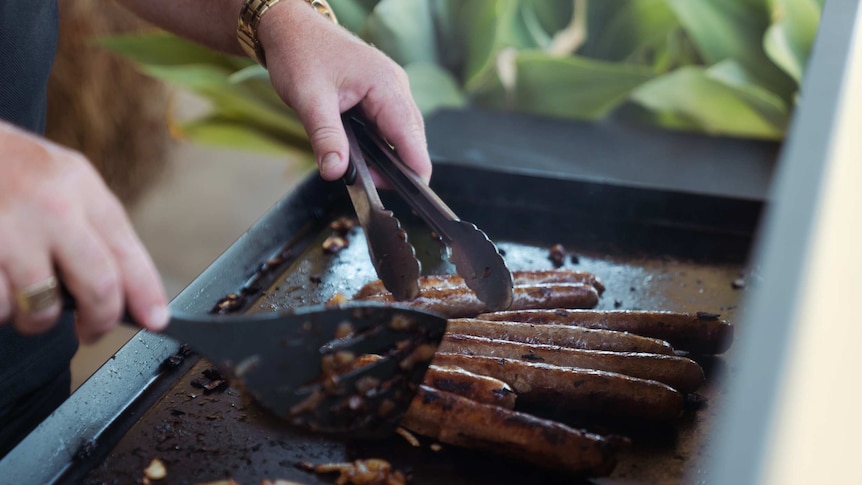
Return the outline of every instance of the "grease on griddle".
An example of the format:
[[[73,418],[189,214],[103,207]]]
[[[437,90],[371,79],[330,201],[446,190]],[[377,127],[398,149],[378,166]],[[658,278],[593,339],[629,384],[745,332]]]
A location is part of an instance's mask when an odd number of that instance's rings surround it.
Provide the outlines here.
[[[195,379],[191,382],[191,386],[202,389],[205,395],[216,392],[224,392],[228,387],[228,382],[214,366],[203,371],[202,372],[203,377]]]

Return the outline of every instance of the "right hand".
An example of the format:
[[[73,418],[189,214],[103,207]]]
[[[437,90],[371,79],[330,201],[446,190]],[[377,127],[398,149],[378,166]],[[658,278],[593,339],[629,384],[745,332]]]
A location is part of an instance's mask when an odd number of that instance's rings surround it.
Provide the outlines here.
[[[154,265],[134,231],[122,205],[107,187],[91,164],[80,154],[66,149],[0,121],[0,324],[12,322],[21,334],[38,334],[49,329],[55,324],[61,309],[59,303],[30,315],[17,307],[15,295],[21,290],[55,277],[66,287],[76,301],[77,309],[76,329],[82,342],[92,342],[115,326],[126,308],[142,326],[151,330],[161,330],[168,321],[167,298]]]

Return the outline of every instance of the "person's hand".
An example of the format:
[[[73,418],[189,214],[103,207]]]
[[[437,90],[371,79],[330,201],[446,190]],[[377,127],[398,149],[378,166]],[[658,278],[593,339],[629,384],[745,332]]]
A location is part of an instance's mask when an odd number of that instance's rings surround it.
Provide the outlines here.
[[[342,27],[337,26],[302,1],[276,3],[262,19],[257,33],[265,53],[267,66],[274,87],[287,104],[295,110],[308,133],[322,177],[326,180],[336,180],[345,173],[348,162],[348,143],[339,114],[358,105],[367,117],[396,149],[403,161],[427,182],[431,175],[431,164],[427,149],[422,116],[412,98],[406,74],[403,69],[377,49],[368,45]]]
[[[93,167],[83,156],[20,130],[0,121],[0,273],[0,324],[12,322],[21,334],[41,333],[53,327],[62,306],[57,301],[37,311],[23,307],[16,296],[39,287],[54,278],[66,287],[77,302],[77,332],[82,341],[91,342],[115,326],[125,307],[146,328],[157,331],[167,324],[166,296],[155,267],[135,233],[120,203],[109,190]]]

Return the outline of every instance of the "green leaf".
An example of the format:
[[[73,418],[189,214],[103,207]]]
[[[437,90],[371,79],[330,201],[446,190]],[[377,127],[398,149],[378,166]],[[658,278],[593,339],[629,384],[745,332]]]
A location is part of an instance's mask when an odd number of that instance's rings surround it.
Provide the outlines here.
[[[592,55],[601,59],[620,61],[627,60],[639,61],[650,60],[661,55],[658,51],[667,51],[669,39],[680,26],[678,19],[665,0],[634,0],[623,3],[607,20],[605,25],[593,32],[595,39]],[[673,64],[676,60],[667,61]]]
[[[726,85],[735,88],[738,96],[750,106],[765,120],[782,131],[785,131],[790,115],[790,108],[780,97],[757,84],[755,79],[740,65],[735,60],[726,60],[710,67],[705,71],[709,77]]]
[[[762,38],[770,23],[770,16],[764,0],[666,0],[677,16],[687,33],[694,41],[701,56],[708,66],[727,59],[734,59],[755,77],[758,83],[767,89],[776,93],[786,100],[792,99],[797,87],[790,77],[769,60],[762,46]]]
[[[187,66],[147,66],[143,68],[146,73],[156,78],[199,94],[210,101],[214,110],[221,116],[255,125],[272,133],[287,137],[304,137],[306,132],[291,110],[281,103],[274,103],[257,96],[244,85],[231,83],[228,79],[230,74],[227,70],[213,66],[189,65]]]
[[[460,89],[457,82],[450,73],[436,64],[430,63],[413,63],[405,66],[410,82],[411,89],[414,99],[422,113],[427,114],[444,107],[457,108],[464,107],[467,101]]]
[[[539,39],[535,38],[521,8],[521,4],[516,0],[473,0],[464,3],[457,16],[458,20],[459,35],[466,50],[463,79],[468,92],[481,89],[483,84],[494,81],[495,64],[498,52],[506,48],[516,48],[520,49],[542,47]]]
[[[654,77],[651,69],[639,66],[607,62],[575,56],[565,57],[553,57],[538,51],[521,51],[515,57],[516,77],[511,108],[524,112],[581,119],[591,119],[602,118],[626,101],[631,92]],[[485,97],[480,97],[484,104],[498,108],[503,107]],[[494,97],[500,98],[499,87]]]
[[[681,120],[689,120],[691,126],[708,133],[725,135],[771,139],[780,139],[783,134],[783,126],[778,126],[762,112],[763,107],[771,102],[765,98],[755,103],[751,100],[758,95],[741,87],[726,83],[726,72],[711,76],[709,71],[703,67],[688,66],[659,77],[641,86],[632,93],[632,100],[655,112],[657,116],[669,119],[677,127],[683,124]]]
[[[792,77],[797,83],[801,83],[804,68],[814,41],[819,23],[821,7],[813,0],[771,0],[772,16],[775,20],[766,33],[764,40],[764,47],[767,54],[772,61]]]
[[[365,24],[364,38],[379,48],[402,66],[412,62],[437,62],[437,50],[432,12],[427,0],[381,0],[376,6]]]
[[[538,21],[540,25],[547,34],[551,36],[568,25],[573,13],[573,0],[522,0],[522,9],[531,10],[533,15]]]
[[[269,74],[266,68],[258,64],[255,64],[236,71],[227,77],[228,82],[235,84],[239,84],[251,80],[269,80]]]
[[[308,142],[304,140],[296,140],[276,139],[247,124],[219,117],[208,117],[183,123],[178,126],[180,136],[193,142],[214,146],[253,151],[269,154],[296,156],[313,161],[308,156]]]
[[[352,32],[359,34],[362,30],[367,18],[379,0],[330,0],[329,3],[340,24]]]
[[[236,59],[229,59],[226,55],[216,52],[201,45],[165,32],[156,30],[139,33],[117,35],[98,39],[100,45],[137,63],[150,66],[181,66],[193,64],[213,65],[228,68],[235,66]],[[252,64],[251,60],[246,63]]]

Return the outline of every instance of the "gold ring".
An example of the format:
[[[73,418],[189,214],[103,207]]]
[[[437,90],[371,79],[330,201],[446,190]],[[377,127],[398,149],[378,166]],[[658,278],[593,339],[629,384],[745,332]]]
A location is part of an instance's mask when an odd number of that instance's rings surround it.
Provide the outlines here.
[[[42,282],[31,285],[17,292],[16,295],[17,311],[23,314],[34,314],[50,308],[59,301],[57,278],[52,277]]]

